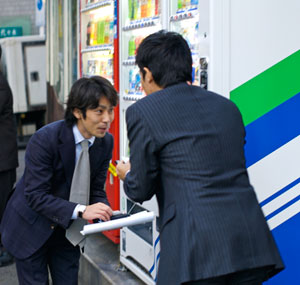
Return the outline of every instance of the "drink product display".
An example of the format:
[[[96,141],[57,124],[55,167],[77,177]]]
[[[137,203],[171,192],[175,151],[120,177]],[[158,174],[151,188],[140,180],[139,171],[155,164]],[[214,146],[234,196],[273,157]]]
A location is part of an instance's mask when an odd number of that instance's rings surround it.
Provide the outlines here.
[[[136,36],[136,37],[132,35],[129,40],[128,43],[128,58],[131,58],[135,56],[138,48],[140,44],[144,38],[144,36],[138,35],[140,36]]]
[[[86,62],[85,73],[86,76],[100,75],[109,80],[113,83],[113,55],[111,54],[108,55],[104,54],[100,54],[87,58]]]
[[[200,85],[200,71],[199,56],[200,58],[199,51],[200,40],[199,31],[199,14],[197,10],[199,1],[197,0],[177,0],[177,7],[175,7],[174,13],[178,13],[178,14],[187,12],[187,10],[191,12],[190,17],[184,17],[178,20],[171,21],[171,30],[180,33],[184,38],[187,42],[191,50],[193,62],[192,73],[193,84]]]
[[[198,0],[177,0],[177,10],[188,9],[192,8],[196,8],[198,5]]]
[[[153,17],[158,15],[160,10],[160,0],[128,0],[128,16],[129,20],[138,20],[142,18],[146,18]]]
[[[112,43],[113,41],[114,26],[113,19],[107,16],[108,17],[99,18],[97,21],[93,20],[89,21],[87,26],[86,37],[86,42],[87,46],[92,46]]]
[[[133,94],[137,95],[141,95],[143,94],[141,82],[141,77],[139,71],[139,70],[136,66],[129,69],[129,90],[128,94],[133,95]]]
[[[198,4],[198,0],[191,0],[190,3],[191,7],[193,8],[197,8]]]

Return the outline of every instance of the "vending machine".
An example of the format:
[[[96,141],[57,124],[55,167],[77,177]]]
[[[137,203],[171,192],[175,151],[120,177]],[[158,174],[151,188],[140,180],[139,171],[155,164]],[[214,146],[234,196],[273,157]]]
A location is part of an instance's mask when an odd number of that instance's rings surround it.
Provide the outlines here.
[[[246,131],[245,157],[250,180],[255,190],[259,202],[271,231],[277,244],[286,267],[283,271],[265,283],[270,285],[289,284],[298,284],[300,279],[299,266],[300,246],[299,242],[300,234],[300,177],[299,173],[300,139],[299,115],[300,101],[300,83],[299,78],[300,50],[300,31],[297,19],[300,4],[299,0],[290,0],[286,2],[269,0],[264,1],[256,0],[247,1],[233,0],[199,0],[198,7],[200,18],[199,24],[200,34],[200,59],[204,56],[208,58],[207,81],[208,89],[223,95],[235,102],[242,115]]]
[[[126,109],[132,104],[145,96],[141,86],[141,79],[138,67],[135,64],[135,57],[136,51],[143,38],[150,34],[167,28],[167,23],[168,5],[167,1],[157,0],[128,0],[126,1],[120,1],[120,72],[121,75],[120,80],[120,158],[126,160],[129,158],[130,152],[128,145],[125,117]],[[157,269],[160,255],[159,238],[156,221],[158,216],[158,209],[156,197],[141,204],[135,203],[126,196],[121,185],[120,190],[120,207],[122,211],[132,214],[142,211],[153,211],[157,218],[152,222],[135,226],[121,228],[120,255],[120,262],[148,284],[154,284],[157,276]]]
[[[80,31],[79,48],[79,64],[80,76],[88,76],[99,75],[109,80],[114,86],[117,91],[119,91],[119,48],[118,25],[118,0],[79,0],[79,27]],[[115,110],[115,118],[111,126],[109,131],[114,137],[114,144],[112,160],[110,164],[105,186],[108,199],[113,210],[119,210],[120,204],[120,200],[119,191],[120,187],[119,180],[116,176],[114,161],[119,159],[119,106]],[[111,230],[113,231],[102,232],[115,243],[119,243],[120,239],[120,230]]]

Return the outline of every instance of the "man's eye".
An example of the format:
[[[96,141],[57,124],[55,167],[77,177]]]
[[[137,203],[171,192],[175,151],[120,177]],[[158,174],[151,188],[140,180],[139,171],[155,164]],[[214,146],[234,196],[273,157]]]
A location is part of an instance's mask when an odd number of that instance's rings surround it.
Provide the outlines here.
[[[97,110],[98,113],[101,114],[103,113],[103,110]]]

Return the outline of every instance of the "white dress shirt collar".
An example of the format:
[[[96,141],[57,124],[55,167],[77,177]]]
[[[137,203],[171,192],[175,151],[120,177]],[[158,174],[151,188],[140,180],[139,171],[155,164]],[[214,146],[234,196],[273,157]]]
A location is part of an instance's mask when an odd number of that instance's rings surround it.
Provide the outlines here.
[[[84,139],[85,141],[85,139],[80,132],[76,124],[73,127],[73,132],[75,141],[75,145],[80,144]],[[92,137],[88,139],[89,143],[89,147],[92,146],[95,140],[95,136],[92,136]]]

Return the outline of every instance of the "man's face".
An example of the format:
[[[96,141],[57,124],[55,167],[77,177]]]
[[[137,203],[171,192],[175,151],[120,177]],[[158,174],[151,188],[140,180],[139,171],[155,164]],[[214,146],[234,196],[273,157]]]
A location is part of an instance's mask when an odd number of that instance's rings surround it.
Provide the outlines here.
[[[100,138],[104,137],[110,126],[110,125],[114,118],[114,107],[110,103],[107,98],[103,96],[99,101],[99,106],[95,109],[86,109],[86,118],[84,118],[82,112],[78,109],[76,109],[72,112],[77,119],[77,126],[81,134],[87,139],[93,136]]]

